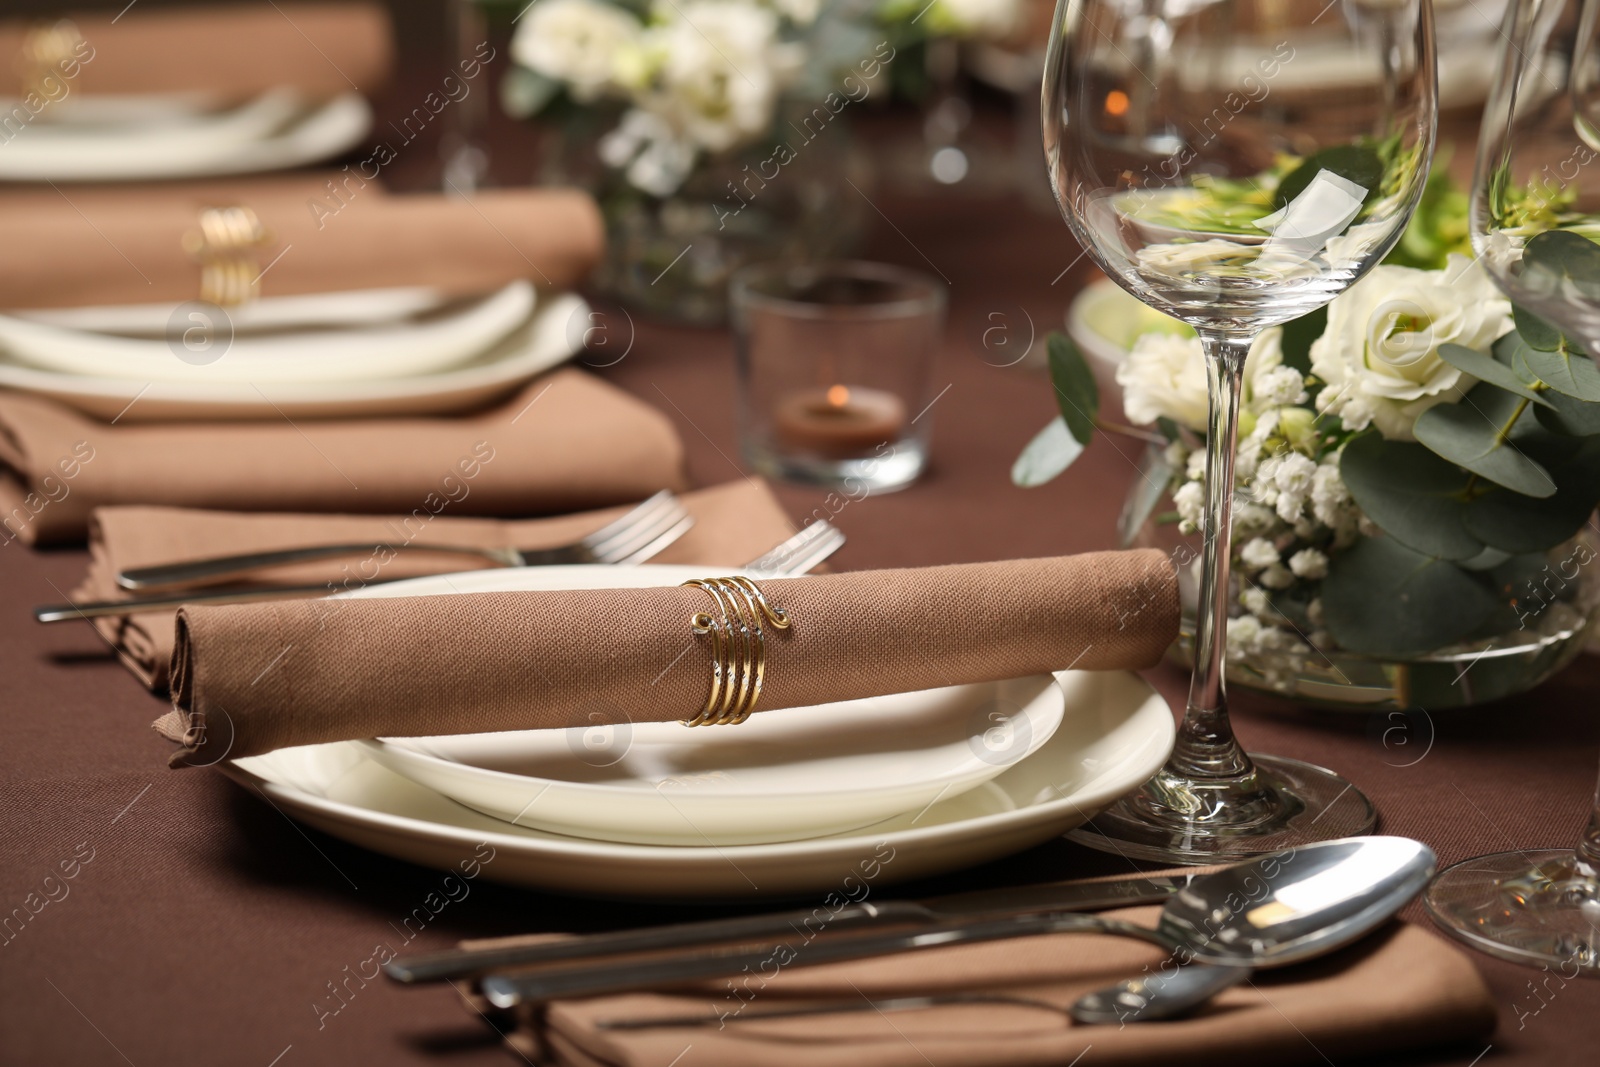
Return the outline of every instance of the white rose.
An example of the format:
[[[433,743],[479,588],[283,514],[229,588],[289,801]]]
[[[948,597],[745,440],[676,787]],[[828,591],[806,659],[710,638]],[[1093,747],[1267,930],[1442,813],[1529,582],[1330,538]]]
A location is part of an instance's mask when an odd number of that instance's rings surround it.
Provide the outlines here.
[[[1209,409],[1205,357],[1199,338],[1157,332],[1142,334],[1116,369],[1116,380],[1123,390],[1124,410],[1132,423],[1149,424],[1164,416],[1184,427],[1202,433],[1206,432]],[[1247,397],[1253,392],[1252,383],[1261,375],[1282,365],[1281,328],[1265,330],[1252,343],[1244,371]]]
[[[615,62],[619,51],[637,41],[642,30],[639,21],[626,10],[599,0],[539,0],[520,24],[510,45],[513,58],[520,64],[544,76],[565,83],[576,100],[590,102],[615,87]]]
[[[1439,346],[1450,342],[1482,351],[1511,329],[1510,306],[1477,264],[1453,253],[1445,270],[1431,271],[1380,265],[1330,304],[1328,328],[1311,348],[1312,371],[1326,383],[1316,402],[1321,410],[1338,415],[1350,429],[1362,429],[1373,422],[1386,438],[1413,441],[1416,417],[1434,405],[1458,400],[1477,380],[1440,359]]]
[[[780,91],[799,70],[796,51],[778,41],[779,17],[771,10],[732,0],[697,0],[689,4],[665,6],[656,12],[663,22],[647,31],[648,47],[661,63],[653,79],[635,98],[638,105],[663,119],[692,143],[711,152],[725,151],[768,131],[773,121]]]

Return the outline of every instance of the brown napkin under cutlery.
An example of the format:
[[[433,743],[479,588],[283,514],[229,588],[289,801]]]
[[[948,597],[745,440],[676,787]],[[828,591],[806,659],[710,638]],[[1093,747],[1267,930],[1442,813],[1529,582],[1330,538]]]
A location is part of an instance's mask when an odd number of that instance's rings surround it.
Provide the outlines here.
[[[325,97],[355,89],[369,95],[388,80],[395,59],[389,16],[381,3],[284,1],[216,7],[148,9],[142,5],[91,13],[66,12],[84,41],[72,55],[78,62],[56,71],[65,90],[46,86],[53,99],[66,100],[74,94],[206,92],[228,102],[280,86],[295,87],[310,96]],[[6,78],[0,96],[14,96],[31,75],[23,59],[25,38],[37,27],[51,25],[51,18],[0,21],[0,78]]]
[[[1495,1028],[1495,1010],[1488,990],[1466,953],[1417,926],[1397,922],[1352,947],[1318,961],[1262,973],[1220,994],[1208,1008],[1184,1020],[1085,1027],[1045,1008],[983,1003],[881,1013],[869,1010],[752,1022],[762,1012],[822,1003],[862,1005],[869,999],[946,994],[994,994],[1039,1000],[1066,1009],[1082,994],[1143,973],[1158,974],[1172,962],[1160,948],[1127,939],[1093,934],[1054,935],[942,948],[842,963],[796,968],[685,987],[670,994],[630,994],[517,1008],[507,1042],[530,1061],[572,1067],[779,1067],[927,1067],[1061,1067],[1078,1061],[1099,1065],[1322,1064],[1446,1043],[1482,1040]],[[704,1015],[710,1025],[626,1030],[600,1029],[598,1022]],[[1110,911],[1106,915],[1154,927],[1161,909],[1148,906]],[[492,1011],[478,996],[467,997],[475,1012]]]
[[[605,236],[596,203],[583,191],[554,188],[487,190],[468,198],[438,194],[391,194],[357,177],[333,175],[333,190],[310,188],[304,178],[286,178],[280,183],[203,183],[61,197],[25,193],[12,200],[0,194],[0,215],[12,254],[0,259],[0,307],[16,309],[194,300],[200,295],[201,266],[185,247],[185,236],[197,231],[201,210],[239,203],[254,210],[269,238],[256,257],[268,270],[260,278],[261,296],[273,296],[423,285],[451,295],[477,294],[523,278],[549,289],[568,289],[580,282],[599,259]]]
[[[241,587],[330,583],[336,588],[361,585],[364,580],[389,580],[485,567],[484,561],[422,550],[426,545],[537,548],[568,544],[616,519],[630,508],[622,507],[538,519],[508,520],[437,515],[376,516],[236,513],[160,507],[109,507],[95,510],[90,525],[90,565],[83,582],[71,593],[72,600],[107,600],[138,595],[117,586],[117,573],[126,569],[229,554],[369,540],[409,546],[377,570],[363,566],[370,553],[330,560],[275,567],[227,583]],[[681,501],[696,521],[689,531],[651,562],[737,566],[778,544],[793,532],[793,527],[765,482],[744,479],[684,494]],[[134,615],[93,619],[95,627],[115,647],[124,664],[149,688],[164,691],[173,648],[175,608],[165,608]]]
[[[171,762],[208,762],[219,745],[237,758],[288,746],[376,736],[415,736],[567,726],[576,716],[597,710],[632,721],[680,720],[698,715],[711,689],[711,638],[691,632],[691,617],[713,608],[706,590],[678,587],[480,593],[426,597],[288,601],[180,609],[171,677],[174,710],[155,724],[159,732],[185,746]],[[761,590],[791,620],[788,629],[768,628],[763,710],[1001,679],[1060,669],[1135,669],[1154,665],[1177,634],[1179,607],[1174,569],[1163,552],[1142,550],[1052,558],[762,580]]]
[[[0,391],[0,540],[34,544],[83,540],[91,510],[103,505],[146,504],[248,511],[313,511],[390,515],[414,512],[508,516],[558,513],[641,500],[657,490],[683,488],[682,444],[668,418],[640,400],[586,372],[565,368],[545,375],[497,406],[465,416],[351,420],[117,425],[97,422],[42,398]]]

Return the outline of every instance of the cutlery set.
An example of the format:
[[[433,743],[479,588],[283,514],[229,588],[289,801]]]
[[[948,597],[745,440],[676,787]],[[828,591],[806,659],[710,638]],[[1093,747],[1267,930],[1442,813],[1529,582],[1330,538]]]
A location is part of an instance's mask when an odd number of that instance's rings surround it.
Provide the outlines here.
[[[223,578],[237,578],[257,570],[383,550],[398,552],[402,546],[368,542],[328,544],[230,555],[129,569],[118,574],[118,586],[143,595],[123,599],[44,605],[32,609],[37,622],[46,623],[122,615],[194,604],[241,603],[328,595],[328,584],[212,587],[205,584]],[[695,522],[674,493],[664,490],[653,495],[619,518],[570,544],[539,548],[525,548],[436,544],[403,546],[408,550],[474,557],[496,567],[514,567],[580,564],[631,565],[646,562],[682,537]],[[844,535],[827,521],[815,521],[744,567],[780,577],[802,574],[821,563],[844,543]],[[388,584],[392,579],[369,582],[372,586]]]
[[[809,966],[957,945],[1059,933],[1097,933],[1139,939],[1167,951],[1174,966],[1084,995],[1065,1012],[1084,1025],[1174,1018],[1204,1005],[1218,993],[1251,978],[1253,971],[1302,963],[1353,944],[1382,926],[1421,891],[1435,870],[1435,855],[1423,844],[1406,838],[1379,836],[1323,842],[1196,874],[1135,876],[987,890],[914,901],[861,902],[842,909],[788,966]],[[531,944],[456,950],[396,959],[383,967],[390,978],[408,984],[472,978],[488,1002],[498,1008],[661,988],[736,975],[770,958],[779,943],[814,915],[803,910],[604,933]],[[790,1017],[852,1011],[905,1011],[951,1004],[1016,1004],[1061,1012],[1058,1006],[1026,998],[975,993],[871,999],[752,1013],[742,1018]],[[721,1022],[722,1015],[690,1015],[665,1018],[602,1020],[600,1029],[686,1027]],[[1088,912],[1163,900],[1162,914],[1153,928]]]

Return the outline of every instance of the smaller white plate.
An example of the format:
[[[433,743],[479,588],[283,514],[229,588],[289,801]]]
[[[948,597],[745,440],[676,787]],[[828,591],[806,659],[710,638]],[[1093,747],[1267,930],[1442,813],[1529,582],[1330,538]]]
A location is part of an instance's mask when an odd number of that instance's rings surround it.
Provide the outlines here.
[[[986,784],[862,831],[806,841],[744,846],[647,846],[591,841],[554,834],[490,818],[391,772],[370,759],[362,746],[349,742],[291,748],[223,764],[221,769],[284,813],[328,834],[397,859],[453,871],[468,857],[480,861],[485,879],[510,885],[594,897],[694,902],[819,894],[865,884],[875,893],[885,886],[980,864],[1031,847],[1071,830],[1148,779],[1168,759],[1174,739],[1174,718],[1166,703],[1138,676],[1123,672],[1068,671],[1056,675],[1068,709],[1061,727],[1043,747]]]
[[[139,123],[109,126],[66,123],[51,127],[41,120],[31,123],[10,140],[0,154],[0,181],[110,181],[155,180],[254,173],[295,167],[334,157],[356,146],[372,126],[372,108],[358,92],[345,93],[306,109],[286,110],[293,97],[275,90],[233,111],[166,126]]]
[[[0,315],[0,351],[19,363],[83,377],[130,380],[139,385],[164,382],[288,384],[350,382],[404,377],[435,372],[464,362],[492,347],[529,319],[536,303],[533,285],[519,280],[496,292],[425,315],[374,322],[360,318],[362,294],[352,301],[352,325],[339,327],[245,329],[234,322],[234,333],[219,358],[191,362],[174,350],[175,339],[69,328],[32,319]],[[195,312],[195,324],[214,344],[218,326]],[[175,331],[187,324],[170,321],[183,307],[174,304],[161,332]]]
[[[854,830],[967,791],[998,775],[1046,743],[1062,722],[1065,699],[1052,677],[1043,675],[995,683],[968,685],[759,713],[736,729],[692,728],[673,722],[362,741],[371,756],[389,769],[495,818],[588,839],[655,845],[742,845],[791,841]]]
[[[43,396],[100,419],[120,422],[311,419],[446,414],[478,408],[509,393],[528,380],[570,358],[580,346],[581,330],[572,329],[573,322],[588,322],[588,304],[574,294],[541,295],[530,321],[478,356],[439,372],[357,382],[237,382],[215,381],[151,382],[133,379],[88,377],[28,366],[0,357],[0,386]]]

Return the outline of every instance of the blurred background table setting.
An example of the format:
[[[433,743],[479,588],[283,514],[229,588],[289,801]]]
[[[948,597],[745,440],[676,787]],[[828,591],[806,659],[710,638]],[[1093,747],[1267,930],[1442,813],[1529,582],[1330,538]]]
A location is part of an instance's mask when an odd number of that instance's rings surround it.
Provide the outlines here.
[[[1600,54],[1593,2],[1341,1],[1317,12],[1259,0],[1131,5],[1039,0],[235,0],[19,0],[0,20],[0,647],[4,649],[0,1063],[734,1065],[1576,1062],[1600,1040],[1600,875],[1591,715],[1600,426],[1600,242],[1584,81]]]

